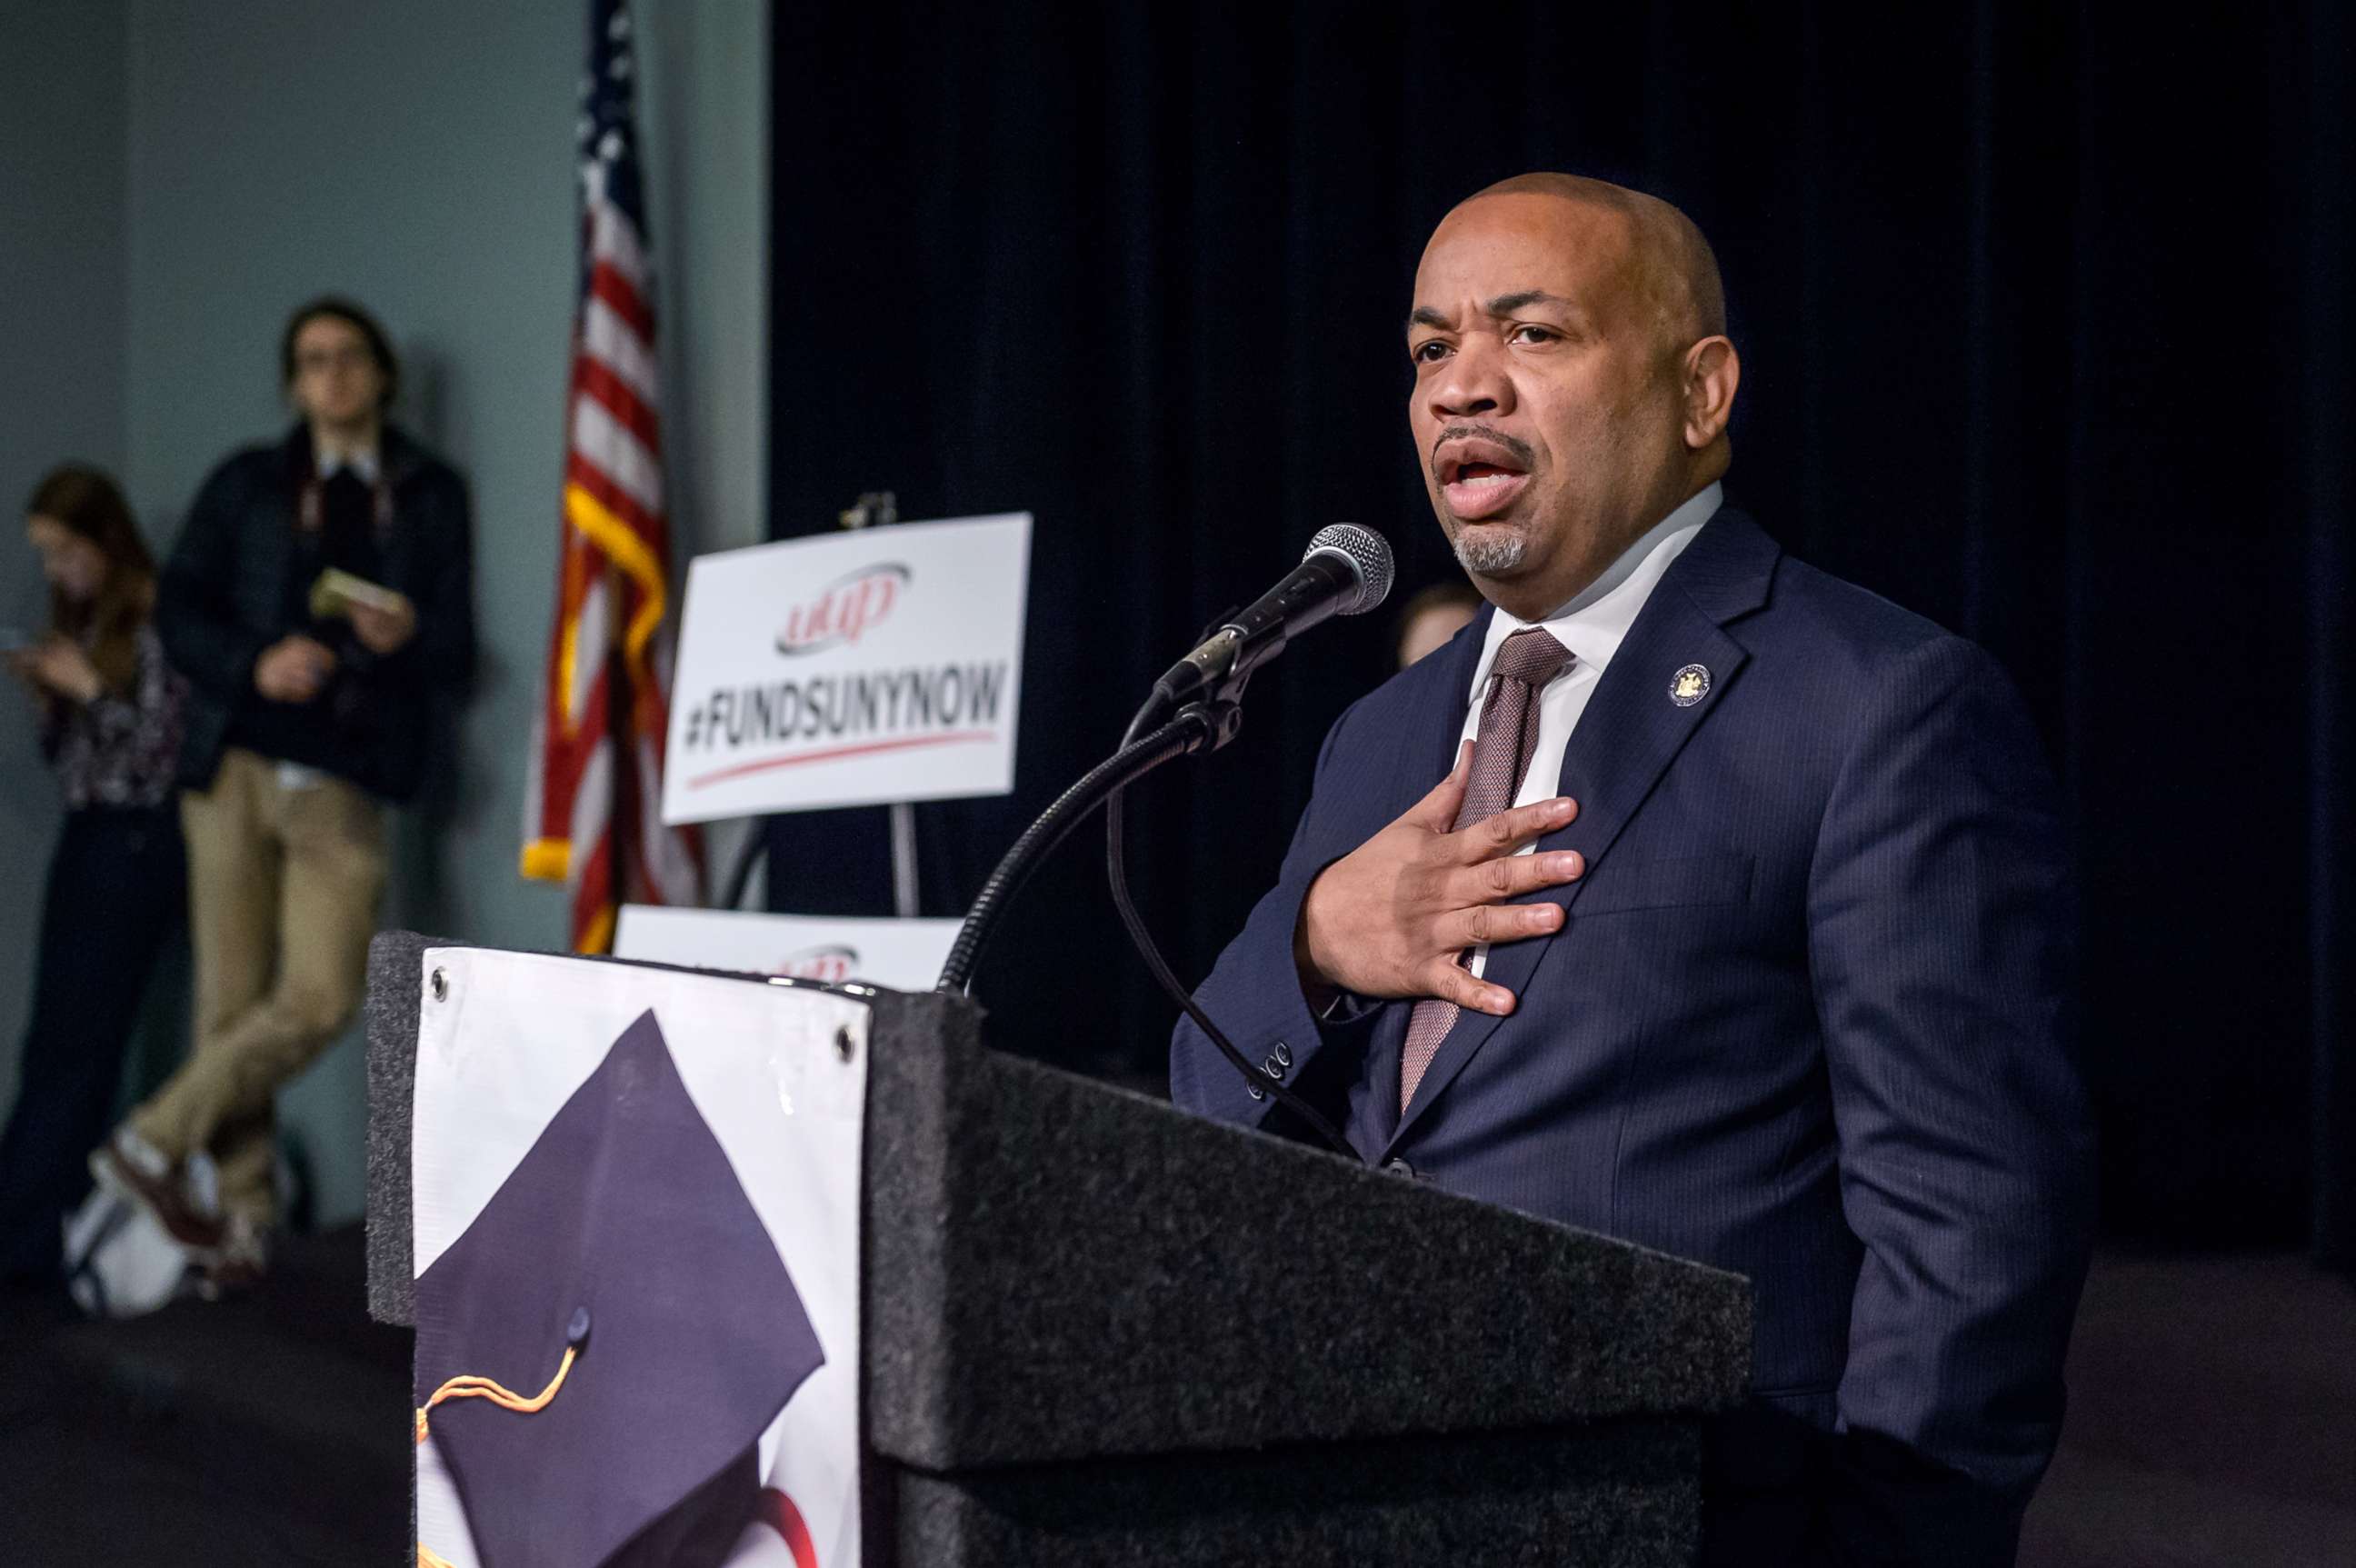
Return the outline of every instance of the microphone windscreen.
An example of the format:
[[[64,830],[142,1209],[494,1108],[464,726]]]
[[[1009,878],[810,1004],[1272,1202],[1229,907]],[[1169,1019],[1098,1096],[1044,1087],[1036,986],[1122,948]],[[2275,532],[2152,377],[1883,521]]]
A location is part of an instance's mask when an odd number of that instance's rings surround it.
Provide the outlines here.
[[[1382,605],[1392,586],[1395,568],[1390,548],[1380,535],[1358,525],[1345,522],[1328,525],[1314,535],[1303,560],[1321,553],[1338,554],[1351,562],[1357,571],[1358,593],[1336,605],[1335,613],[1347,616],[1367,612]]]

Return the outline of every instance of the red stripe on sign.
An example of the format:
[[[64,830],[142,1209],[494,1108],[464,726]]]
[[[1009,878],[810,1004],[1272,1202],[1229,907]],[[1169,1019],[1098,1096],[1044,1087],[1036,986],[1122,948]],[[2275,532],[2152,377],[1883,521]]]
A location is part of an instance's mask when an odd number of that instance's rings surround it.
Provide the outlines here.
[[[993,732],[955,732],[944,734],[869,743],[806,752],[738,765],[701,775],[689,780],[689,789],[698,789],[723,780],[763,771],[809,763],[943,745],[980,742],[998,739]]]
[[[760,1495],[763,1520],[783,1539],[793,1557],[798,1568],[819,1568],[819,1562],[813,1541],[799,1511],[789,1497],[775,1487],[765,1487]]]

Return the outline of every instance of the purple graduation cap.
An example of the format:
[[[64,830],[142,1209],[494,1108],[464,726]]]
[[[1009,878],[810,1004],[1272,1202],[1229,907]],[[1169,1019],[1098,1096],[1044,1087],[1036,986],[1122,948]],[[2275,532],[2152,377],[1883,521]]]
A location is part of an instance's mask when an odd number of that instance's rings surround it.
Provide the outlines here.
[[[416,1402],[421,1409],[453,1379],[484,1380],[547,1402],[530,1412],[493,1398],[447,1397],[424,1419],[458,1492],[484,1568],[696,1568],[722,1563],[758,1503],[757,1440],[824,1356],[785,1266],[726,1155],[688,1094],[651,1010],[631,1023],[473,1222],[417,1282]]]

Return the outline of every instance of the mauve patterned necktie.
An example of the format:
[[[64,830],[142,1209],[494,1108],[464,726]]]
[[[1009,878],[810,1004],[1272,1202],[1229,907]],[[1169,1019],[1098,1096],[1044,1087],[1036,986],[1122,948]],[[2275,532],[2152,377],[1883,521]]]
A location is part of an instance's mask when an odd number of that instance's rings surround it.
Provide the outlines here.
[[[1539,728],[1538,692],[1571,665],[1574,656],[1542,628],[1527,628],[1510,635],[1498,650],[1477,730],[1466,793],[1452,827],[1459,830],[1511,808],[1526,771]],[[1411,1015],[1401,1063],[1400,1104],[1403,1112],[1461,1010],[1454,1003],[1426,997],[1417,1002]],[[1469,962],[1471,949],[1457,955],[1460,965]]]

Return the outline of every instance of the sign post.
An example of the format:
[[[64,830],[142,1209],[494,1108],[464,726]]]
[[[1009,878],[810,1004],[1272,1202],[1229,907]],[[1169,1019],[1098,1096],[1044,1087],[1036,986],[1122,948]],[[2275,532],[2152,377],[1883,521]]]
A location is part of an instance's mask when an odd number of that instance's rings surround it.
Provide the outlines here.
[[[920,883],[917,866],[917,847],[913,803],[904,800],[892,802],[887,809],[895,916],[903,919],[915,919],[920,915]],[[840,523],[846,531],[896,524],[899,521],[894,492],[863,492],[853,505],[838,515]]]

